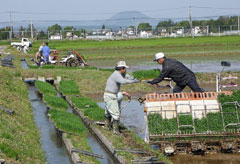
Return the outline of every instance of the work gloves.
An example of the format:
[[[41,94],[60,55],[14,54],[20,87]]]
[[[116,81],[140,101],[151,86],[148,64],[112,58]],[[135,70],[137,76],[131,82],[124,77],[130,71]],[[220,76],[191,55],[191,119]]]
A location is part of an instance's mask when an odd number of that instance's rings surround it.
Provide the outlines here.
[[[140,82],[140,79],[139,81],[136,77],[134,80],[134,83],[136,83]]]
[[[152,85],[156,84],[152,81],[146,81],[146,83],[148,83]]]

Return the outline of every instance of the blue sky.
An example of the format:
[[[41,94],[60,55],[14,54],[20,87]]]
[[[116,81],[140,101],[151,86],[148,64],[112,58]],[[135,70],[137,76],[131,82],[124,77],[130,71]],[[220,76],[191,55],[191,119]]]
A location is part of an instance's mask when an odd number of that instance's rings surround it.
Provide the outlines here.
[[[101,20],[108,19],[113,15],[118,12],[125,11],[140,11],[149,16],[155,18],[184,18],[188,17],[189,13],[188,6],[193,6],[192,11],[193,18],[196,17],[202,17],[224,15],[240,15],[240,0],[167,0],[150,0],[146,1],[140,0],[74,0],[42,0],[38,1],[34,0],[2,0],[0,7],[0,22],[5,22],[9,21],[9,16],[8,11],[13,11],[12,17],[13,21],[28,20],[32,19],[35,20]],[[196,8],[198,7],[211,7],[209,8]]]

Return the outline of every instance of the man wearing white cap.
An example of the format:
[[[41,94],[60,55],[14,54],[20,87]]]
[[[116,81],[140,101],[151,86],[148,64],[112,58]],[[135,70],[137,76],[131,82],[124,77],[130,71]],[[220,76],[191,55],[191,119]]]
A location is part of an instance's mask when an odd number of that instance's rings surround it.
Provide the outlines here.
[[[158,64],[162,65],[162,71],[160,75],[160,76],[153,80],[147,82],[153,85],[158,83],[162,81],[165,77],[172,78],[172,79],[176,84],[176,85],[173,90],[173,93],[177,93],[182,91],[186,86],[189,86],[192,90],[194,92],[204,92],[204,90],[200,88],[196,80],[196,78],[193,72],[180,62],[174,59],[167,59],[164,54],[165,53],[160,52],[156,54],[155,55],[155,60],[153,61],[157,61]]]
[[[106,109],[105,116],[106,119],[105,124],[105,129],[111,130],[111,124],[114,132],[112,133],[119,134],[119,130],[120,114],[121,113],[120,108],[120,104],[124,95],[128,97],[128,98],[132,97],[126,92],[120,92],[120,88],[121,84],[125,84],[136,83],[140,81],[131,77],[130,79],[130,76],[126,75],[126,68],[128,68],[125,61],[119,61],[116,66],[115,69],[115,70],[109,78],[108,78],[105,90],[104,97],[104,101],[106,105]]]

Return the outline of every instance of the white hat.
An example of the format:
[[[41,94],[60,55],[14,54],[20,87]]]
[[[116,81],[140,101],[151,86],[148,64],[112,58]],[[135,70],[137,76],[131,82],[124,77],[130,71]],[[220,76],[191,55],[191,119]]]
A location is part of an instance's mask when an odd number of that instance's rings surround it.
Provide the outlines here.
[[[160,53],[155,54],[155,58],[154,61],[156,61],[161,58],[165,57],[164,53],[162,52],[158,52]]]
[[[119,61],[116,65],[116,67],[122,67],[129,68],[126,64],[126,62],[124,61]]]

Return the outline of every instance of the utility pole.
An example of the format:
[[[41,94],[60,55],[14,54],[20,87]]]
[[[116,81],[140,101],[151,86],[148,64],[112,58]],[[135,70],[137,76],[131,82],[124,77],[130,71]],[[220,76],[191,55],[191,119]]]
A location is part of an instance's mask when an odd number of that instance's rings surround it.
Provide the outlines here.
[[[238,34],[240,30],[240,17],[238,15]]]
[[[192,27],[192,9],[190,5],[189,7],[189,21],[191,34],[192,38],[194,38]]]
[[[33,39],[33,29],[32,18],[31,21],[31,39]]]
[[[10,14],[10,34],[9,38],[12,43],[12,39],[13,29],[12,18],[11,11],[9,12]]]

